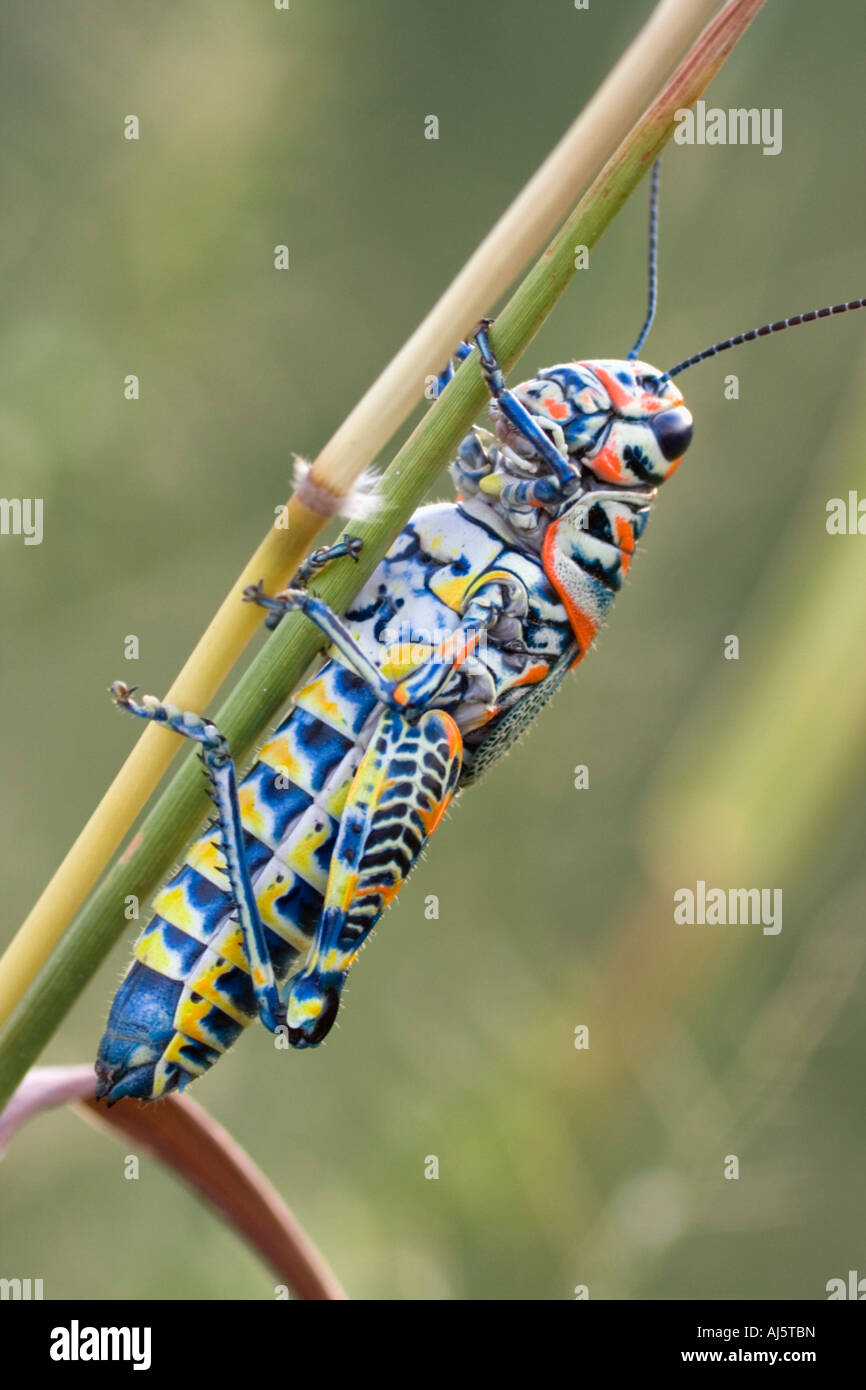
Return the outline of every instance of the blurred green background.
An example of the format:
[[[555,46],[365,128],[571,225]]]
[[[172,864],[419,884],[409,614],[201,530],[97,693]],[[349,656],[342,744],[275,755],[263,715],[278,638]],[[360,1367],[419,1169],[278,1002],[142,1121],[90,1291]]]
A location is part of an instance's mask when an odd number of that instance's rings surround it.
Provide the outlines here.
[[[610,628],[527,741],[459,804],[354,971],[339,1029],[319,1052],[287,1056],[254,1030],[193,1093],[265,1168],[354,1297],[385,1299],[563,1299],[584,1283],[594,1298],[823,1298],[827,1280],[864,1265],[863,916],[865,540],[825,534],[826,499],[866,488],[865,323],[855,316],[741,350],[683,378],[697,433],[685,465],[664,493]],[[593,90],[652,7],[644,0],[574,9],[570,0],[376,1],[293,0],[287,14],[251,0],[131,4],[10,4],[0,68],[3,203],[0,422],[3,495],[46,499],[43,545],[2,537],[2,941],[10,937],[131,747],[135,730],[111,710],[105,687],[117,676],[163,692],[288,490],[292,451],[313,454],[404,339]],[[814,7],[770,2],[709,94],[714,105],[783,108],[784,152],[770,159],[757,148],[670,148],[663,176],[660,316],[645,355],[660,366],[763,320],[863,293],[862,92],[866,13],[841,0]],[[271,1298],[273,1276],[175,1181],[146,1161],[138,1183],[123,1180],[123,1147],[58,1111],[21,1132],[0,1167],[0,1274],[44,1278],[46,1298]],[[564,357],[624,354],[644,316],[645,188],[620,217],[527,355],[522,373]],[[784,930],[675,926],[671,894],[702,879],[723,886],[783,888]],[[44,1054],[53,1063],[90,1060],[134,933],[129,931]],[[273,270],[275,244],[290,245],[291,271]],[[125,374],[140,375],[141,401],[123,400]],[[140,636],[140,662],[123,661],[124,636]],[[126,114],[140,116],[141,140],[121,138]],[[727,634],[740,636],[740,661],[722,659]],[[723,399],[726,373],[740,376],[740,400]],[[423,139],[425,115],[439,115],[439,142]],[[723,1180],[727,1154],[740,1157],[740,1181]],[[574,790],[575,765],[589,764],[590,789]],[[436,893],[441,918],[425,921],[424,897]],[[590,1026],[590,1050],[574,1049],[577,1025]],[[440,1158],[439,1181],[424,1179],[429,1154]]]

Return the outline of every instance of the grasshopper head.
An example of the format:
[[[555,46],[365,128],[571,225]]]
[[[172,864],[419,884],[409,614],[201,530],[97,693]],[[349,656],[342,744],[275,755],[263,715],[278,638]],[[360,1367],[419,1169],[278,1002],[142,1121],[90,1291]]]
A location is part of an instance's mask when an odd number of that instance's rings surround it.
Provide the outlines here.
[[[515,394],[532,414],[560,427],[570,456],[607,485],[631,487],[658,484],[673,474],[692,439],[693,420],[676,385],[657,369],[638,360],[595,360],[562,364],[540,371],[537,377],[516,387]]]

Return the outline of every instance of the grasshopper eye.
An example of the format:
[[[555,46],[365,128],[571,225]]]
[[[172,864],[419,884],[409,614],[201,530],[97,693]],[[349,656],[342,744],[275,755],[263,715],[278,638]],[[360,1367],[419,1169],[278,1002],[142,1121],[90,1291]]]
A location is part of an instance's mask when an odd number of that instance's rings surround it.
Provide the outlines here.
[[[693,437],[693,421],[690,413],[685,407],[666,410],[652,418],[651,427],[661,452],[666,462],[671,463],[681,458],[687,449]]]
[[[660,383],[658,376],[643,375],[636,378],[636,384],[643,390],[653,394],[658,394]]]

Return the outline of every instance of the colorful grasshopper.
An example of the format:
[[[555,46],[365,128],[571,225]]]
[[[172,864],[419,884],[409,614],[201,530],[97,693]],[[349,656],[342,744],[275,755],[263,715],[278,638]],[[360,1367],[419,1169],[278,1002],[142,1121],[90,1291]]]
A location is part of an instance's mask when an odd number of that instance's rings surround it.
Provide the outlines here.
[[[122,682],[111,688],[119,705],[142,718],[161,722],[199,743],[218,819],[191,847],[181,869],[159,894],[113,1004],[97,1062],[98,1096],[157,1098],[203,1074],[257,1015],[272,1032],[286,1026],[293,1047],[315,1046],[333,1025],[347,973],[382,912],[391,903],[456,791],[472,782],[509,748],[587,651],[622,585],[660,483],[673,474],[692,438],[692,418],[672,377],[720,351],[800,323],[863,306],[864,299],[784,320],[720,342],[663,373],[636,358],[653,320],[656,296],[657,166],[651,195],[649,311],[638,341],[626,360],[569,362],[542,371],[510,392],[506,387],[483,322],[474,335],[480,366],[491,395],[495,435],[477,428],[464,439],[451,469],[459,500],[418,509],[341,620],[305,587],[325,562],[359,552],[356,539],[316,552],[286,591],[270,598],[256,585],[245,597],[267,609],[270,627],[288,610],[302,610],[330,642],[330,656],[304,688],[238,788],[228,744],[212,723],[146,696],[139,704]],[[439,381],[444,389],[454,372],[450,363]]]

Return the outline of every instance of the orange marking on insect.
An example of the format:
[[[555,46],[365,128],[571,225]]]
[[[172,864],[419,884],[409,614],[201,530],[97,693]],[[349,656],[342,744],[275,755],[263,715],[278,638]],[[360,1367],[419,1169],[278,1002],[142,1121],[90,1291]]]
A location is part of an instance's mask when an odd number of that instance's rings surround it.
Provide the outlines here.
[[[566,418],[569,414],[569,405],[565,402],[557,401],[553,396],[542,397],[542,403],[549,415],[558,420]]]
[[[454,720],[448,715],[440,711],[439,716],[443,723],[448,744],[449,757],[462,752],[463,743],[461,734]]]
[[[597,475],[608,481],[623,482],[622,462],[614,448],[606,445],[597,455],[588,461],[589,465]]]
[[[352,902],[355,899],[358,879],[358,873],[348,873],[342,887],[342,891],[339,901],[339,906],[343,912],[348,912]]]
[[[426,811],[419,807],[418,812],[427,836],[432,835],[440,823],[451,800],[450,792],[438,804],[434,804],[431,810]]]
[[[584,610],[580,609],[577,604],[570,604],[571,611],[569,616],[579,642],[581,650],[578,660],[583,657],[594,639],[597,629],[597,625]]]
[[[635,539],[632,525],[624,518],[619,515],[614,518],[616,538],[623,553],[621,564],[623,575],[628,573],[635,547]]]
[[[631,523],[625,518],[621,516],[615,516],[615,528],[617,541],[620,547],[629,555],[633,554],[635,546],[635,541],[634,532]]]
[[[384,908],[390,907],[402,886],[404,880],[401,879],[394,884],[387,885],[379,884],[369,885],[356,891],[355,900],[372,895],[377,895],[381,897]]]
[[[613,407],[618,410],[624,410],[633,404],[633,398],[628,389],[611,374],[596,364],[592,369],[604,386],[611,400]]]
[[[572,667],[582,660],[593,640],[598,626],[587,613],[579,607],[572,596],[558,578],[554,564],[556,544],[556,535],[561,522],[557,521],[549,526],[545,539],[542,552],[544,570],[549,580],[559,595],[566,609],[570,625],[578,643],[578,653],[573,663]]]
[[[515,684],[524,685],[534,684],[543,680],[548,673],[549,667],[547,663],[541,663],[532,667],[526,672],[521,680]]]
[[[439,650],[440,657],[452,663],[455,668],[459,668],[472,652],[479,642],[481,635],[480,631],[476,631],[459,641],[456,637],[449,638],[442,645]]]

